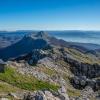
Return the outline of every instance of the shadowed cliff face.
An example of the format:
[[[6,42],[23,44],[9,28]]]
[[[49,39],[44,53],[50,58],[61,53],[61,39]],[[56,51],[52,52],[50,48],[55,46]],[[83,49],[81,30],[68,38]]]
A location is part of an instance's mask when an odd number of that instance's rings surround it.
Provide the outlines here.
[[[70,65],[70,67],[71,71],[75,74],[73,75],[80,76],[87,76],[85,77],[92,79],[90,78],[95,78],[100,76],[100,65],[96,64],[90,65],[92,64],[83,63],[76,61],[72,59],[66,58],[65,62],[66,60]]]
[[[99,90],[100,88],[100,78],[99,80],[100,74],[100,65],[98,64],[93,64],[83,63],[79,61],[79,62],[75,60],[71,59],[67,57],[66,59],[65,57],[65,61],[70,64],[70,69],[73,74],[74,74],[74,77],[71,78],[71,82],[75,88],[82,89],[86,87],[86,86],[90,86],[91,87],[95,90]]]

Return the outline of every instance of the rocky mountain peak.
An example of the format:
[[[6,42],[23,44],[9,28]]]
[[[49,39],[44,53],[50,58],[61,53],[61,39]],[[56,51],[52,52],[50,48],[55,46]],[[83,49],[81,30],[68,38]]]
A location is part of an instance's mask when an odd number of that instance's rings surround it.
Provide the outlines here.
[[[39,37],[48,37],[48,33],[43,31],[39,31],[41,32],[38,32],[36,36]]]
[[[26,35],[25,37],[36,39],[48,39],[49,36],[47,32],[41,31],[39,32],[37,32]]]

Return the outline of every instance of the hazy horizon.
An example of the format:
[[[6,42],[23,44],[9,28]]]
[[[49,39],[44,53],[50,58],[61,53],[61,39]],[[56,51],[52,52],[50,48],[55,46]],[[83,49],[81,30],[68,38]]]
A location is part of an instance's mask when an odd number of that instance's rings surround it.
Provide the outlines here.
[[[85,28],[84,30],[82,29],[77,30],[79,29],[61,29],[63,30],[59,29],[14,29],[12,30],[6,29],[4,30],[0,30],[0,32],[4,31],[2,32],[6,31],[4,32],[9,32],[22,31],[90,31],[99,32],[100,30],[100,29],[99,29],[94,30],[96,29],[92,30],[94,29],[89,30],[91,29],[86,30]]]
[[[62,39],[68,42],[73,42],[82,43],[86,43],[99,44],[100,46],[100,31],[83,31],[75,30],[77,31],[73,30],[74,31],[70,30],[65,30],[67,31],[45,31],[51,36],[53,36],[59,39]],[[27,31],[23,30],[19,30],[15,31],[3,31],[5,32],[1,31],[0,34],[2,39],[3,34],[5,38],[6,37],[9,36],[11,38],[15,38],[12,36],[16,36],[15,37],[17,36],[20,37],[26,35],[24,34],[29,34],[33,33],[34,35],[35,32],[39,32],[39,30],[36,31],[36,30],[31,31],[33,30],[25,30]]]

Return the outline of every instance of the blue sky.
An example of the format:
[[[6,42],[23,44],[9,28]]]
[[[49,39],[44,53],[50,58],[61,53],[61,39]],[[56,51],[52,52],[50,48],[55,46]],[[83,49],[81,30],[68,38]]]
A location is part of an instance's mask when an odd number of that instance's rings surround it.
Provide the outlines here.
[[[0,0],[0,30],[100,30],[100,0]]]

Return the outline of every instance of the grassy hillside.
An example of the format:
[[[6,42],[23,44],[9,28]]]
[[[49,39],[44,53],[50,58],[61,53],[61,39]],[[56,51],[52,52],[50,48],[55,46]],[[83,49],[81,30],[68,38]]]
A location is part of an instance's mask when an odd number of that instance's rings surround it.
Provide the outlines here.
[[[8,69],[8,67],[6,68],[4,73],[0,73],[0,80],[1,80],[10,84],[19,88],[27,90],[33,90],[34,92],[34,90],[49,89],[56,91],[57,90],[59,86],[55,86],[54,84],[51,84],[47,82],[42,81],[30,76],[25,76],[24,74],[24,76],[21,74],[15,71],[15,69],[9,67]]]

